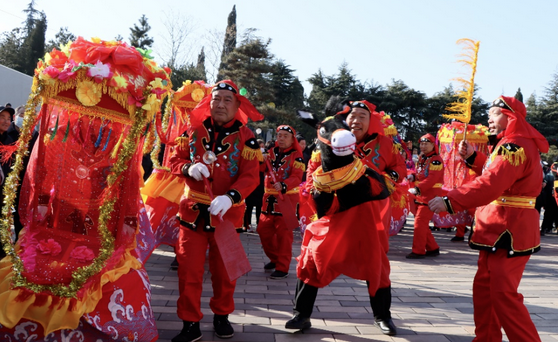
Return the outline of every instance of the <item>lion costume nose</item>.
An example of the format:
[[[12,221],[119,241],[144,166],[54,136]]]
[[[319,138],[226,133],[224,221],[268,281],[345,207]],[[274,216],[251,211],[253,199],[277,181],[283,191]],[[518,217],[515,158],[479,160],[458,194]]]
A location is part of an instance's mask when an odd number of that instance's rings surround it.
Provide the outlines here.
[[[337,130],[332,134],[331,139],[331,146],[334,154],[338,156],[346,156],[354,153],[355,150],[356,138],[353,133],[347,130]]]

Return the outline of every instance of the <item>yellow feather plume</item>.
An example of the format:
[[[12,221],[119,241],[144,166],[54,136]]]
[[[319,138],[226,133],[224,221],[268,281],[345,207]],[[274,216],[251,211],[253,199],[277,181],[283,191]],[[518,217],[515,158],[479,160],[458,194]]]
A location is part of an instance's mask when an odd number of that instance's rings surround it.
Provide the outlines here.
[[[457,62],[460,62],[467,66],[471,66],[471,76],[469,81],[462,78],[456,78],[455,80],[462,86],[462,90],[458,90],[456,93],[458,100],[448,105],[447,110],[454,114],[443,115],[444,118],[455,119],[467,124],[470,122],[471,116],[471,109],[474,91],[474,79],[476,72],[479,46],[480,42],[465,38],[457,40],[457,44],[466,44],[460,57],[463,57]]]

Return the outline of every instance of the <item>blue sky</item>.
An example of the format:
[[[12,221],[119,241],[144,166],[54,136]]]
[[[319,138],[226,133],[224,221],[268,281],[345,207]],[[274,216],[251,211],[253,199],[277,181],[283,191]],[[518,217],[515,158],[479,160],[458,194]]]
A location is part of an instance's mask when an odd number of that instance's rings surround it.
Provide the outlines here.
[[[127,39],[132,25],[144,14],[148,17],[155,43],[153,49],[159,60],[168,47],[161,41],[166,32],[164,22],[169,16],[178,15],[191,27],[187,49],[181,54],[192,61],[203,45],[211,49],[207,39],[207,32],[224,31],[228,14],[236,3],[238,29],[256,28],[259,36],[272,39],[270,51],[291,67],[304,84],[307,94],[310,90],[306,80],[320,68],[327,76],[336,73],[340,65],[346,62],[358,79],[383,85],[401,79],[410,87],[423,92],[430,96],[448,86],[454,77],[469,77],[469,70],[456,62],[463,47],[454,43],[461,38],[481,40],[476,81],[481,88],[480,95],[487,102],[502,94],[513,96],[519,86],[526,98],[534,93],[540,97],[554,74],[558,72],[558,21],[555,17],[558,12],[558,1],[551,0],[515,1],[488,1],[414,0],[396,1],[356,0],[334,1],[323,0],[275,1],[266,0],[154,1],[137,0],[89,1],[36,0],[36,8],[45,12],[48,20],[47,40],[63,26],[67,26],[70,32],[88,38],[96,36],[109,41],[119,34]],[[0,32],[20,26],[25,17],[23,11],[29,0],[0,0]]]

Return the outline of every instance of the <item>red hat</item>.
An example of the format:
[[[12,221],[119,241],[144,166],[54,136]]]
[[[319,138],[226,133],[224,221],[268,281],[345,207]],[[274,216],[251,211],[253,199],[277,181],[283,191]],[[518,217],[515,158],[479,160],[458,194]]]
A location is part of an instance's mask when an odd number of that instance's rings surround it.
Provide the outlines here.
[[[508,123],[506,129],[500,133],[503,136],[510,138],[517,136],[534,140],[540,152],[547,153],[549,149],[549,144],[545,137],[526,121],[526,107],[522,102],[512,97],[501,96],[492,102],[492,107],[497,107],[501,109],[502,113],[508,116]]]
[[[351,108],[361,108],[367,110],[370,114],[370,120],[367,133],[369,135],[376,133],[383,135],[383,127],[378,113],[375,112],[376,106],[373,104],[365,100],[355,101],[351,102]]]
[[[240,104],[239,108],[234,119],[238,120],[245,124],[247,123],[249,118],[253,121],[259,121],[263,119],[263,115],[259,113],[247,98],[240,94],[240,92],[236,84],[230,80],[224,80],[215,84],[212,89],[212,92],[220,90],[227,90],[233,92]],[[190,121],[194,127],[199,125],[206,119],[211,116],[210,109],[211,95],[206,95],[191,112]]]
[[[292,147],[302,155],[302,150],[297,139],[296,138],[296,132],[293,127],[292,127],[288,125],[280,125],[276,130],[277,134],[280,131],[286,131],[292,134],[293,136],[293,145]],[[275,143],[275,146],[278,146],[277,140]]]
[[[438,153],[438,147],[436,143],[436,139],[432,134],[428,133],[424,135],[419,139],[419,142],[431,142],[434,146],[434,150],[437,155]]]

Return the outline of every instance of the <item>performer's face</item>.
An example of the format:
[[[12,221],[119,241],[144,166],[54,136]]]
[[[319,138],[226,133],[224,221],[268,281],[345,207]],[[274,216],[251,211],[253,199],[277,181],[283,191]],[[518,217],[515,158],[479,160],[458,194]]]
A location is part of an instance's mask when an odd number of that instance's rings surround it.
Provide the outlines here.
[[[0,114],[0,133],[3,133],[7,131],[8,130],[11,123],[11,117],[9,112],[7,111],[2,111]]]
[[[277,143],[279,147],[279,148],[284,150],[290,148],[293,144],[293,134],[286,131],[280,130],[277,134]]]
[[[239,103],[234,93],[228,90],[217,90],[212,93],[212,99],[210,105],[210,111],[214,122],[219,126],[221,126],[229,122],[234,118],[237,111],[239,107]]]
[[[432,142],[428,141],[420,141],[420,143],[419,147],[421,151],[421,153],[425,154],[425,155],[433,151],[434,149],[434,145]]]
[[[350,113],[347,117],[347,123],[352,132],[355,136],[358,143],[362,141],[365,137],[368,131],[369,126],[370,122],[370,112],[362,108],[356,108],[352,109]]]
[[[498,107],[492,107],[489,111],[489,118],[488,122],[489,126],[489,131],[491,135],[496,135],[498,134],[507,128],[508,120],[508,116],[502,113],[501,109]]]

